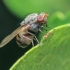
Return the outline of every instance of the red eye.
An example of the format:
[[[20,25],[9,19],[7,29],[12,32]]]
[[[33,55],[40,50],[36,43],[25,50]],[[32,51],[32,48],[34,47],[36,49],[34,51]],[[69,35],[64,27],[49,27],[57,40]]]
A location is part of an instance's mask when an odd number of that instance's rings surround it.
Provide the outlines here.
[[[44,21],[43,16],[38,16],[37,21],[39,22],[43,22]]]

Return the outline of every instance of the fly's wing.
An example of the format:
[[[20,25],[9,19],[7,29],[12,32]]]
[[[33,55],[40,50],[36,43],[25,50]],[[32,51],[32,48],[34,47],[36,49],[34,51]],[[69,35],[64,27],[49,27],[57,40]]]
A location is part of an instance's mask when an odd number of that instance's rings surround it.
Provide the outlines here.
[[[4,46],[5,45],[10,41],[20,32],[23,27],[19,26],[21,27],[19,27],[9,35],[3,39],[1,43],[0,44],[0,48]]]

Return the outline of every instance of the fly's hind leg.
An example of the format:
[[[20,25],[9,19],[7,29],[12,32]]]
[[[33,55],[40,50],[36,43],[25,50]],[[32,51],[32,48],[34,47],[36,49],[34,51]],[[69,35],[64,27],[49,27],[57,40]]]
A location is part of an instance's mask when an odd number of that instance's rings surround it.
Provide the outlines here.
[[[36,36],[30,32],[27,33],[31,34],[33,37],[34,35],[34,37],[38,44],[40,43]]]
[[[31,41],[32,45],[33,47],[34,45],[33,40],[25,36],[22,36],[25,38]]]

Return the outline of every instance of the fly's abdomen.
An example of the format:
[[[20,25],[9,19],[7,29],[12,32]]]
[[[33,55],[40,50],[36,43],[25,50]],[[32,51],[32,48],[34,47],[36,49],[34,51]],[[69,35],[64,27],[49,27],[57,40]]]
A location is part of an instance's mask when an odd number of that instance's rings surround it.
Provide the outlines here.
[[[28,46],[28,44],[29,46],[32,40],[33,40],[33,36],[28,33],[24,33],[22,36],[22,34],[18,34],[16,37],[16,41],[19,47],[24,48]]]

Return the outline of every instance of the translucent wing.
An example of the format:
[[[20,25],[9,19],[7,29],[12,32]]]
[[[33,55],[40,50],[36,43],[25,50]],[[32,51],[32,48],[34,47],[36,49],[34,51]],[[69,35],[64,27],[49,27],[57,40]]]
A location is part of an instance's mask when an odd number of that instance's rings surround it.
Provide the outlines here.
[[[1,43],[0,44],[0,48],[4,46],[5,45],[10,41],[20,32],[23,27],[19,26],[21,27],[19,27],[9,35],[3,39]]]

